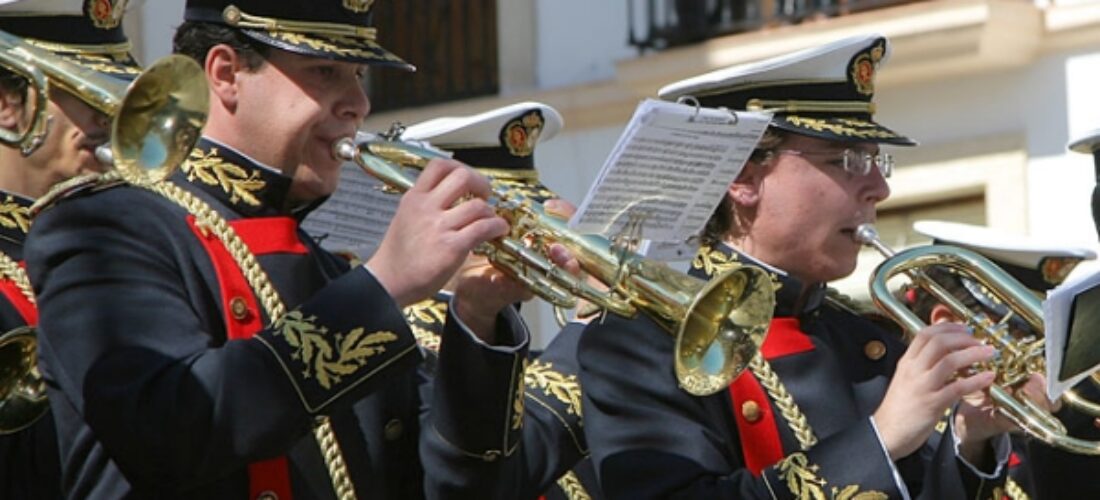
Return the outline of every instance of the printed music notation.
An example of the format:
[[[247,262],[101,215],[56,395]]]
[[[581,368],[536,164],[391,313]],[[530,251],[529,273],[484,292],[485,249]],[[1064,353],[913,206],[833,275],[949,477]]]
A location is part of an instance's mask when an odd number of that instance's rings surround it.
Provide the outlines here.
[[[339,187],[332,197],[307,217],[301,226],[313,237],[319,239],[322,246],[330,251],[351,252],[365,261],[372,254],[380,243],[396,211],[400,197],[395,193],[384,192],[380,181],[362,171],[357,165],[351,163],[343,165]]]
[[[649,241],[648,255],[655,258],[677,259],[687,252],[685,242],[699,233],[726,191],[729,184],[739,173],[770,121],[770,115],[763,113],[737,112],[648,99],[641,102],[571,222],[571,227],[582,233],[598,233],[608,237],[620,233],[633,220],[641,220],[643,225],[642,237]]]

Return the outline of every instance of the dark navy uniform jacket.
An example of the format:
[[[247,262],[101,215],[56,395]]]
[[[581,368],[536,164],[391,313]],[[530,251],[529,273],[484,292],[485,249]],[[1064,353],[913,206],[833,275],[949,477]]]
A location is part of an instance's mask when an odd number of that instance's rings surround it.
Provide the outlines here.
[[[51,414],[48,412],[30,427],[8,435],[0,435],[0,498],[21,499],[55,499],[60,497],[60,491],[57,486],[60,473],[58,462],[57,442]],[[29,227],[29,208],[32,202],[26,198],[0,191],[0,251],[16,262],[22,261],[24,240]],[[28,325],[26,309],[33,309],[33,304],[22,295],[14,284],[10,282],[3,285],[6,289],[0,297],[0,335],[16,328]],[[21,302],[18,306],[13,301]]]
[[[706,397],[695,397],[679,388],[673,370],[673,337],[644,315],[631,320],[611,315],[602,323],[592,322],[581,339],[578,354],[584,391],[585,427],[594,462],[604,494],[611,498],[906,498],[999,498],[1008,451],[1007,439],[999,440],[997,474],[985,480],[956,456],[952,440],[944,439],[894,464],[889,459],[870,417],[881,401],[904,345],[894,336],[830,300],[824,301],[824,287],[800,303],[801,284],[772,270],[773,280],[777,285],[777,309],[762,352],[765,363],[742,374],[728,389]],[[728,248],[703,248],[693,263],[692,275],[706,278],[742,259]]]
[[[38,216],[28,242],[28,265],[42,312],[40,356],[59,430],[64,492],[71,498],[245,498],[248,494],[248,464],[286,454],[294,499],[330,498],[334,495],[322,455],[310,429],[316,415],[329,415],[359,498],[422,498],[424,473],[418,456],[422,376],[415,368],[421,356],[401,311],[369,271],[322,250],[300,230],[287,198],[291,179],[255,163],[225,147],[205,139],[170,181],[205,200],[231,223],[255,255],[288,310],[288,320],[272,326],[250,294],[219,281],[218,264],[207,247],[214,236],[178,205],[158,194],[135,186],[93,187],[72,194]],[[259,321],[263,328],[251,338],[229,340],[227,323]]]
[[[541,353],[528,359],[480,356],[484,372],[478,379],[470,368],[471,352],[449,339],[439,342],[449,297],[442,296],[406,308],[406,315],[421,344],[430,353],[427,361],[438,365],[433,381],[432,410],[437,432],[426,434],[421,444],[425,460],[434,462],[426,479],[427,489],[431,498],[525,499],[544,498],[600,499],[588,453],[582,418],[580,385],[577,378],[576,347],[584,324],[569,323]],[[475,436],[493,437],[486,429],[478,431],[467,425],[477,407],[469,402],[485,399],[489,381],[509,371],[507,363],[522,363],[508,392],[499,387],[498,392],[521,397],[516,402],[520,428],[509,427],[505,445],[491,448],[505,453],[484,453],[493,444]],[[463,364],[468,370],[457,370]]]
[[[1030,470],[1032,483],[1033,499],[1090,498],[1100,498],[1100,483],[1096,476],[1100,468],[1100,457],[1080,455],[1057,449],[1037,440],[1029,440],[1023,466]],[[1093,423],[1094,418],[1071,408],[1066,404],[1056,415],[1066,426],[1071,436],[1094,441],[1100,441],[1100,430]],[[1073,388],[1080,396],[1095,402],[1100,400],[1100,391],[1091,380],[1085,380]]]

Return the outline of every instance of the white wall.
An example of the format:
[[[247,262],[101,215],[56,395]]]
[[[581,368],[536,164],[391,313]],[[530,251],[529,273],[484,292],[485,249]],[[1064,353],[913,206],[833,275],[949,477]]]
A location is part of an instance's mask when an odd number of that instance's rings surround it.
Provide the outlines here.
[[[536,0],[537,39],[536,44],[536,71],[538,88],[549,88],[595,81],[611,78],[614,73],[614,62],[620,59],[634,56],[637,52],[627,44],[626,2],[622,0]]]

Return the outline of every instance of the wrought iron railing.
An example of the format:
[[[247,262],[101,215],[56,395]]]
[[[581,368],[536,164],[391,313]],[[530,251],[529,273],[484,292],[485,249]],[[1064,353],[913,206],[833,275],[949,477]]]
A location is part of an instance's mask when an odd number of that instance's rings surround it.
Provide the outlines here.
[[[374,25],[379,27],[379,42],[385,47],[418,67],[418,71],[411,74],[396,70],[382,69],[372,70],[369,88],[373,111],[380,111],[411,107],[496,94],[499,90],[498,37],[496,0],[403,0],[391,2],[377,2],[374,11]]]
[[[694,43],[714,37],[757,30],[768,27],[803,22],[922,0],[628,0],[629,43],[641,52]]]

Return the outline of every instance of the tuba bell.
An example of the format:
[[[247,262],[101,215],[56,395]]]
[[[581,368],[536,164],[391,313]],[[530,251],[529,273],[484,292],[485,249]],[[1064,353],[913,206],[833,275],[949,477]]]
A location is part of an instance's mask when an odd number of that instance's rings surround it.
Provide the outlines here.
[[[11,34],[0,31],[0,66],[25,78],[34,89],[33,114],[27,129],[20,131],[0,130],[0,142],[29,155],[42,144],[49,132],[48,93],[54,87],[67,91],[112,119],[109,151],[97,150],[97,159],[106,151],[115,170],[131,183],[155,182],[167,177],[187,156],[197,140],[206,119],[209,96],[203,70],[191,59],[177,55],[163,58],[147,68],[133,82],[125,83],[70,63]],[[37,345],[34,328],[21,327],[0,336],[0,434],[11,433],[30,426],[46,412],[48,404],[43,381],[37,367]],[[3,268],[25,273],[16,265],[9,263]],[[28,285],[26,293],[33,302]]]
[[[498,215],[510,221],[511,233],[502,238],[485,243],[475,251],[486,256],[494,266],[528,287],[537,295],[556,306],[572,308],[580,298],[618,315],[631,317],[643,311],[675,337],[674,370],[681,388],[694,395],[709,395],[726,388],[734,377],[746,367],[762,343],[773,313],[775,298],[770,278],[760,269],[745,266],[731,269],[706,282],[673,270],[663,263],[644,258],[599,235],[578,234],[568,229],[564,220],[547,214],[542,205],[513,190],[494,186],[492,201]],[[399,192],[406,192],[414,181],[402,171],[403,167],[424,167],[431,159],[446,157],[441,153],[385,137],[372,136],[358,142],[346,137],[334,144],[334,157],[346,161],[353,161],[368,173]],[[569,249],[586,272],[606,286],[609,291],[600,290],[556,267],[540,251],[556,242]]]
[[[975,337],[994,347],[998,353],[993,360],[979,365],[978,369],[995,372],[995,380],[988,391],[998,411],[1029,435],[1050,445],[1069,452],[1087,455],[1100,455],[1100,442],[1081,439],[1069,435],[1064,425],[1054,416],[1025,397],[1015,395],[1013,390],[1027,381],[1031,374],[1045,374],[1045,345],[1042,307],[1039,299],[1005,271],[977,253],[963,248],[945,245],[928,245],[895,252],[881,242],[873,226],[865,224],[858,227],[854,236],[858,242],[876,249],[887,258],[876,268],[870,279],[870,294],[877,307],[890,316],[909,333],[914,333],[926,326],[913,312],[890,292],[886,281],[903,273],[916,285],[927,291],[973,329]],[[997,321],[983,312],[970,309],[942,286],[930,278],[923,270],[931,265],[947,267],[983,286],[1005,304],[1011,313]],[[1019,339],[1009,331],[1008,318],[1014,315],[1025,322],[1035,334]]]

